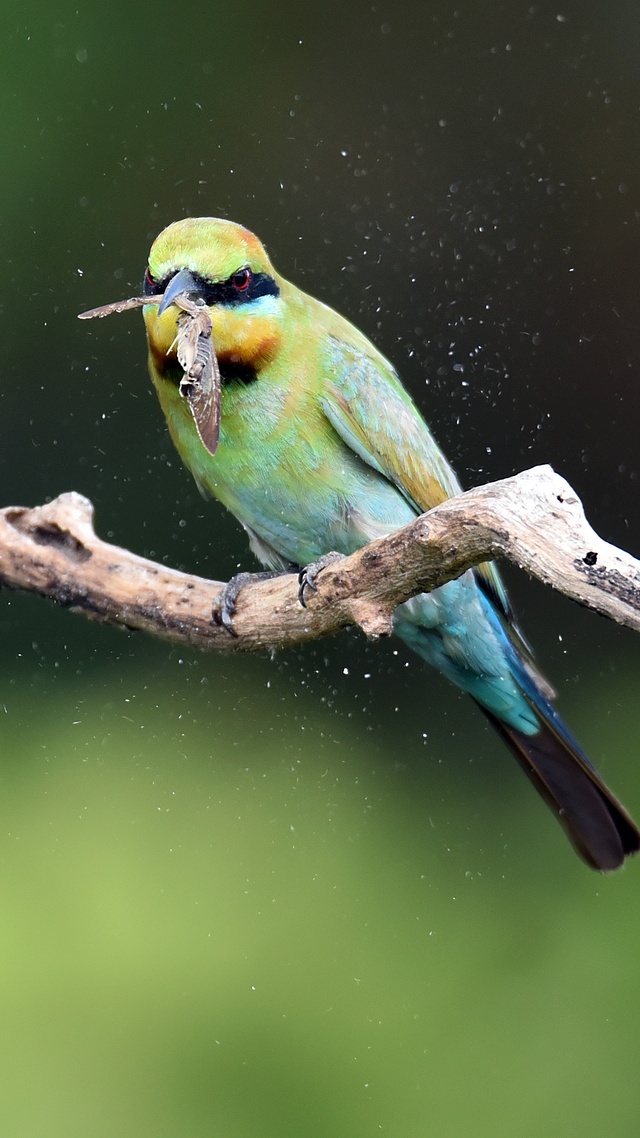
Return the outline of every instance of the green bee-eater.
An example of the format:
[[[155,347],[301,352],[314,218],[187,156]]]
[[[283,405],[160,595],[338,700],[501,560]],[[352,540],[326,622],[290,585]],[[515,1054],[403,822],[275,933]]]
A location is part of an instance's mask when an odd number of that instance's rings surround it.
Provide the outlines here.
[[[277,274],[258,238],[237,224],[215,218],[194,218],[173,223],[158,236],[151,249],[144,286],[150,372],[176,448],[201,489],[220,500],[243,524],[256,557],[271,569],[288,570],[314,563],[332,550],[346,555],[460,492],[459,482],[393,369],[371,342],[345,319]],[[394,632],[429,663],[474,698],[513,751],[537,790],[556,814],[580,856],[595,869],[611,870],[640,847],[640,831],[582,752],[550,702],[548,685],[536,672],[526,649],[512,625],[506,594],[495,566],[486,566],[399,606],[394,616]],[[219,433],[205,446],[206,427],[198,432],[175,352],[182,300],[206,306],[220,385]]]

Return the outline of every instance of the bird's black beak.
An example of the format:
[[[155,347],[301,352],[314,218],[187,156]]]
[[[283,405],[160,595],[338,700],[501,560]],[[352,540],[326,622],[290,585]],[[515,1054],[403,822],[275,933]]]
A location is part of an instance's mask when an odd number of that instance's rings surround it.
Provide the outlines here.
[[[173,304],[178,296],[185,294],[191,298],[202,296],[202,283],[199,283],[191,272],[187,269],[181,269],[170,281],[165,291],[161,301],[158,307],[158,314],[161,315],[167,308]]]

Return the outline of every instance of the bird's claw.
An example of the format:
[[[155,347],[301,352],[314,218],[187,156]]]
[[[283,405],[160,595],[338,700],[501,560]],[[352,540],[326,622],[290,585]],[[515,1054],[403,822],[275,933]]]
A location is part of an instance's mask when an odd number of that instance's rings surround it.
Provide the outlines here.
[[[302,607],[306,607],[306,603],[304,594],[306,587],[313,591],[317,591],[316,579],[321,571],[330,565],[344,558],[343,554],[333,551],[322,556],[301,569],[298,575],[298,581],[299,585],[298,594],[298,601]]]
[[[214,623],[225,628],[231,636],[238,637],[232,622],[236,612],[236,604],[239,594],[245,586],[257,581],[270,579],[282,575],[278,572],[268,571],[254,573],[244,572],[235,575],[222,587],[213,604],[212,615]]]

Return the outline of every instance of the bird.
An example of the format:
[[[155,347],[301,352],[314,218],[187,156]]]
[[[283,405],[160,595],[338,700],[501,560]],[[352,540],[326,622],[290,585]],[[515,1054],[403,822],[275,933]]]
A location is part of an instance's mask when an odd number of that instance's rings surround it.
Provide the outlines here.
[[[167,226],[152,243],[143,285],[149,369],[175,448],[204,494],[214,497],[238,519],[258,560],[271,572],[308,571],[301,584],[312,586],[328,555],[349,555],[372,540],[392,532],[461,491],[460,483],[394,368],[369,339],[343,316],[280,276],[258,237],[237,223],[221,218],[198,217],[181,219]],[[399,606],[393,614],[393,632],[425,661],[473,698],[518,760],[531,782],[560,822],[580,858],[598,871],[614,870],[640,848],[640,832],[626,809],[608,788],[555,709],[552,688],[543,677],[517,628],[497,566],[490,562]],[[176,345],[185,306],[194,305],[208,317],[213,355],[214,438],[208,438],[186,393]],[[236,598],[248,575],[242,574],[223,599],[221,616],[231,631]]]

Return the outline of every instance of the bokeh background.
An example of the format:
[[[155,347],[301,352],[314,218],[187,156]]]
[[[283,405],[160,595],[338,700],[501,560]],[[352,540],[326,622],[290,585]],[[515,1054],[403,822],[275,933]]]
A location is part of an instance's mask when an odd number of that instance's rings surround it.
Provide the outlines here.
[[[0,596],[0,1112],[2,1132],[15,1138],[203,1138],[532,1136],[636,1134],[639,1123],[640,863],[608,879],[588,872],[474,707],[393,644],[368,645],[355,633],[270,659],[211,658],[91,624],[32,596]],[[450,0],[304,5],[289,0],[191,5],[25,1],[2,18],[2,368],[0,395],[1,504],[36,504],[72,488],[92,497],[99,533],[146,555],[220,579],[252,563],[238,525],[198,494],[173,454],[147,378],[141,316],[136,313],[80,325],[76,312],[138,291],[150,241],[168,221],[191,214],[227,215],[259,232],[282,272],[359,323],[394,362],[468,485],[549,461],[573,483],[602,535],[638,553],[638,398],[640,11],[635,1]],[[511,570],[509,579],[521,619],[559,690],[561,708],[609,781],[640,816],[638,642]]]

